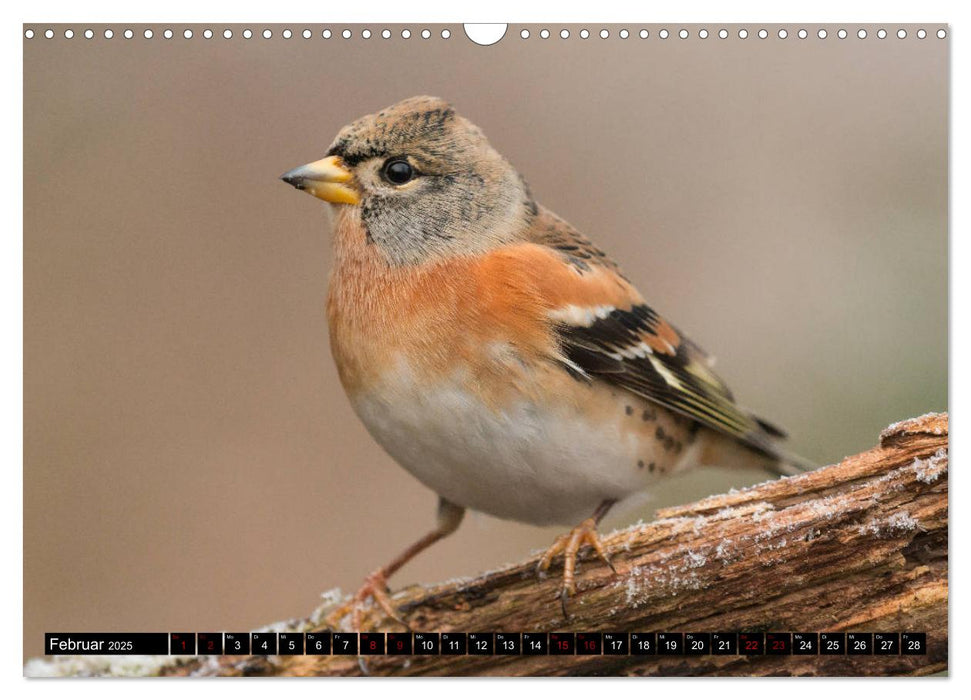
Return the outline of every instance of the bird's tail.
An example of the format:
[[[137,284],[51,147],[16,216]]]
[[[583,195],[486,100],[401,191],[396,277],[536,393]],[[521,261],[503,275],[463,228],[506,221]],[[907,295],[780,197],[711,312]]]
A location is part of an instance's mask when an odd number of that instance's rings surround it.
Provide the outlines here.
[[[780,476],[792,476],[817,469],[818,465],[800,456],[788,451],[779,450],[779,454],[777,460],[768,467],[769,471]]]
[[[765,464],[765,468],[772,473],[782,476],[791,476],[816,469],[818,465],[788,450],[780,443],[788,438],[787,431],[753,414],[749,415],[759,427],[759,432],[753,436],[753,440],[756,444],[756,448],[770,459]]]

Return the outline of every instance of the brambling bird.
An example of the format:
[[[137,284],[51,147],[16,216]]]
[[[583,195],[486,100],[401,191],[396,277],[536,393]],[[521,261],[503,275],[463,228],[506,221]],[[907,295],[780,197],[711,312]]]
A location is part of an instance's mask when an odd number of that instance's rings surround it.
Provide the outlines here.
[[[586,544],[610,564],[596,533],[597,524],[613,505],[658,485],[666,476],[700,465],[759,468],[788,475],[804,465],[778,447],[784,432],[736,405],[729,387],[712,371],[712,359],[653,309],[603,251],[556,214],[538,204],[522,176],[488,143],[482,131],[439,98],[413,97],[343,127],[324,158],[285,173],[282,180],[333,205],[335,258],[327,302],[331,346],[341,381],[355,411],[377,442],[402,466],[439,495],[438,526],[369,578],[337,618],[352,610],[352,627],[360,629],[361,609],[370,597],[397,620],[387,593],[387,579],[415,555],[457,529],[467,508],[534,525],[580,523],[553,543],[538,565],[546,570],[558,554],[565,555],[560,601],[574,594],[577,552]]]

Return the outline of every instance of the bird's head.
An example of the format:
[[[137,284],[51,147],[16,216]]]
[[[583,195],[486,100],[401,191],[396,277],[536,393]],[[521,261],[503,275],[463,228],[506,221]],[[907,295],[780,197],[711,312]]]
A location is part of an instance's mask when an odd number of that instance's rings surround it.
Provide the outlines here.
[[[284,181],[338,207],[356,208],[367,239],[379,247],[392,264],[415,264],[446,255],[475,254],[518,238],[537,210],[525,183],[512,166],[492,148],[479,128],[455,112],[447,102],[434,97],[413,97],[357,120],[340,131],[324,158],[294,169],[281,176]]]

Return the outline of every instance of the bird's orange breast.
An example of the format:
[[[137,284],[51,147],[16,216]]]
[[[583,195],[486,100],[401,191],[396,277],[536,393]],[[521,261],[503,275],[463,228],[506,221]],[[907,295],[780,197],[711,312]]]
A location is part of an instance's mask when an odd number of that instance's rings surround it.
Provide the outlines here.
[[[506,351],[514,352],[518,362],[535,362],[556,352],[555,340],[546,317],[545,303],[525,279],[512,280],[509,270],[499,271],[490,256],[459,257],[418,266],[390,267],[376,245],[369,244],[352,210],[339,217],[336,229],[336,266],[332,274],[328,299],[328,315],[332,349],[343,385],[351,396],[375,386],[401,362],[429,384],[444,376],[463,373],[470,382],[485,387],[504,364],[495,360]]]

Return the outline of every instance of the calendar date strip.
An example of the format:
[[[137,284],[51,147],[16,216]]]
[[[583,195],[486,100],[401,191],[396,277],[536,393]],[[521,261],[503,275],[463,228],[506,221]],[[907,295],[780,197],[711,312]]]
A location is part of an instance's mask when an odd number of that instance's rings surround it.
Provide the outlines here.
[[[681,656],[728,655],[743,656],[776,655],[923,655],[927,653],[927,632],[629,632],[488,632],[402,633],[292,632],[203,633],[51,633],[45,634],[45,650],[48,655],[216,655],[237,656],[356,655],[366,656],[487,655],[558,655]]]

